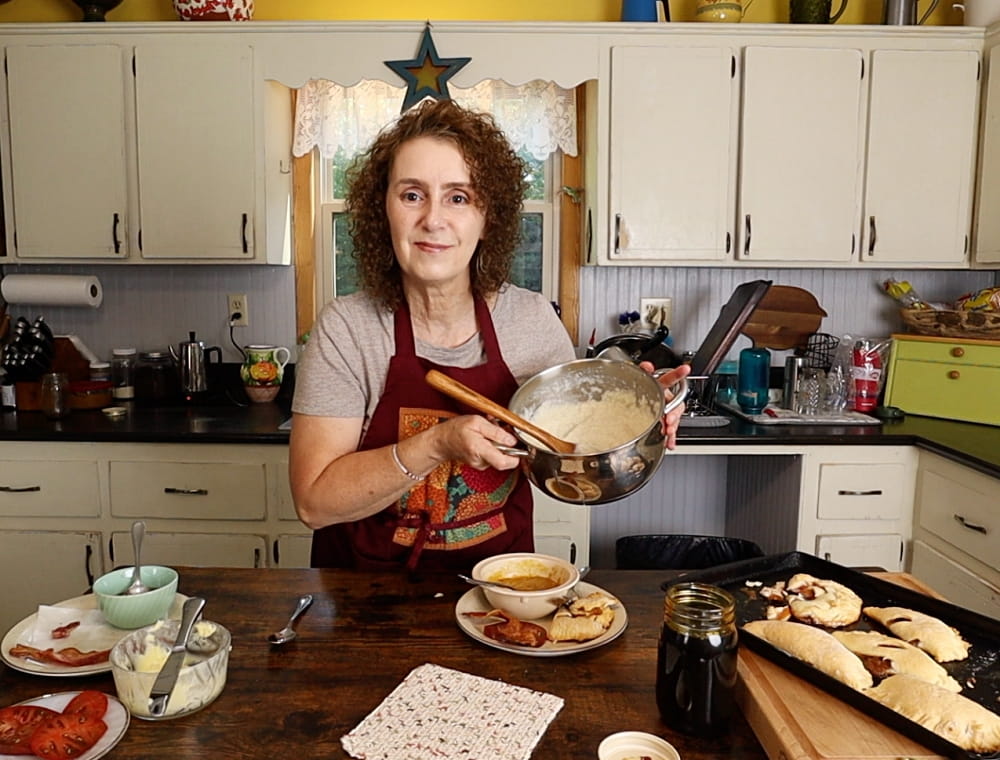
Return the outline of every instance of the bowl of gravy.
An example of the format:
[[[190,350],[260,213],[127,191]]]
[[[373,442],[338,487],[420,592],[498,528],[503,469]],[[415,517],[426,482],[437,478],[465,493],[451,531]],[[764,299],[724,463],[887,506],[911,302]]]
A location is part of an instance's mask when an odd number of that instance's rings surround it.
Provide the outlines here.
[[[509,553],[486,558],[475,565],[471,574],[473,578],[513,586],[511,590],[493,587],[482,587],[481,591],[491,606],[521,620],[532,620],[544,617],[554,612],[565,600],[568,593],[580,580],[579,572],[573,564],[562,558],[536,553]]]

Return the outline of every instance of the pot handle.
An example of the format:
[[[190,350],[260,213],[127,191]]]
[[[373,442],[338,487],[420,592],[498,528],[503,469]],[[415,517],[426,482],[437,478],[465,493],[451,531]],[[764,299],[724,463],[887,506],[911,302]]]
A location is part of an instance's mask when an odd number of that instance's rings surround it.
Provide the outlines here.
[[[500,452],[510,456],[527,459],[530,455],[530,452],[524,449],[510,447],[494,443],[494,445]]]
[[[688,387],[687,378],[682,378],[669,389],[673,396],[671,400],[667,403],[662,414],[666,415],[684,402],[688,394]],[[657,380],[664,374],[670,372],[674,368],[664,368],[653,371],[652,376]]]

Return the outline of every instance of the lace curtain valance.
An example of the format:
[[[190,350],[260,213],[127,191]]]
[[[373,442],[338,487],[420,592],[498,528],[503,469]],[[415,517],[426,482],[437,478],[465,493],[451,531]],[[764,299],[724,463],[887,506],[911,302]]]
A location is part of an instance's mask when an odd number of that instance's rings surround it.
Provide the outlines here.
[[[316,147],[323,158],[332,158],[341,147],[349,157],[365,150],[381,129],[397,119],[406,89],[375,80],[366,80],[347,88],[328,80],[309,80],[297,93],[293,154],[301,157]],[[464,106],[492,114],[516,150],[526,149],[535,159],[542,160],[558,148],[568,155],[577,155],[575,94],[552,83],[538,80],[514,87],[498,80],[486,80],[469,89],[448,86],[452,99]]]

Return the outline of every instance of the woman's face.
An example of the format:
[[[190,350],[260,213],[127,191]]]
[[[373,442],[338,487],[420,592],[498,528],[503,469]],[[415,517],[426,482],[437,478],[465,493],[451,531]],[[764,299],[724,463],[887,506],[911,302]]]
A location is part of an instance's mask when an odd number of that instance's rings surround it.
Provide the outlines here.
[[[395,254],[405,277],[427,285],[443,285],[457,281],[470,282],[469,264],[483,233],[486,217],[477,205],[468,168],[458,148],[451,141],[429,137],[417,137],[399,146],[390,171],[386,208]]]

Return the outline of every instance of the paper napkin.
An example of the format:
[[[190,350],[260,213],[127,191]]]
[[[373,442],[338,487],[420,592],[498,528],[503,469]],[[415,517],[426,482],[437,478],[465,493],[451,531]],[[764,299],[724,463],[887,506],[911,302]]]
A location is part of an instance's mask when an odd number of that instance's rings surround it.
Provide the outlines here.
[[[565,703],[560,697],[430,664],[416,667],[359,725],[341,739],[343,747],[352,757],[364,760],[467,760],[471,758],[489,758],[493,760],[527,760],[549,724]]]

